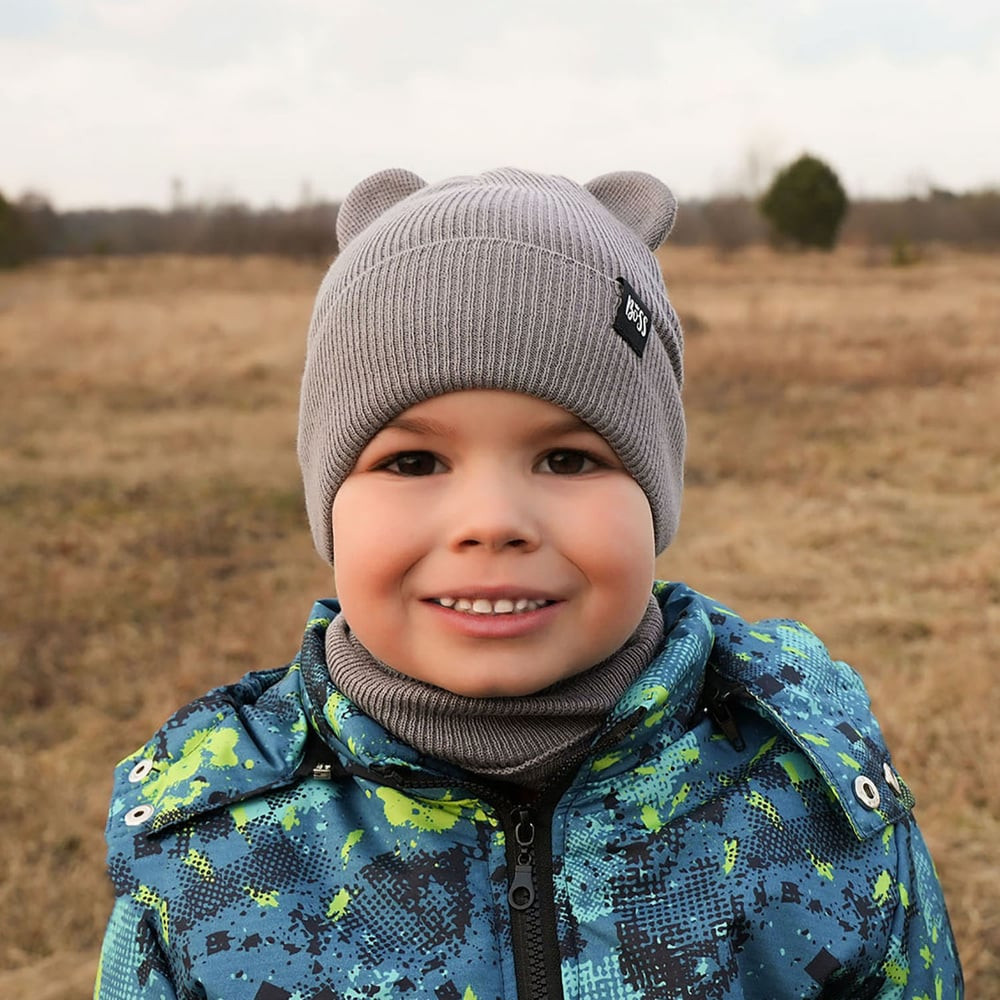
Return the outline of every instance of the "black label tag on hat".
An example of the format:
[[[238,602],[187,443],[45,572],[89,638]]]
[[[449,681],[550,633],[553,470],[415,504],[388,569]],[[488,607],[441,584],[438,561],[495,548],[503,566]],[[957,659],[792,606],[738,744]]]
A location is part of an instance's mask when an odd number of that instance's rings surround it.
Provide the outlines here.
[[[620,276],[617,280],[621,287],[621,298],[613,326],[614,330],[620,335],[638,356],[642,357],[648,340],[652,332],[652,325],[649,311],[630,284]]]

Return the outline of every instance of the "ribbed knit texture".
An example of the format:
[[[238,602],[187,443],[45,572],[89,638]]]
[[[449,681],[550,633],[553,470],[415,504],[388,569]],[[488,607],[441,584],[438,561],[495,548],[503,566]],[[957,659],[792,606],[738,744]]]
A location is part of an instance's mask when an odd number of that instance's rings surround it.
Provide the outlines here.
[[[672,540],[679,517],[686,429],[680,395],[683,377],[681,329],[651,250],[667,236],[674,217],[675,199],[661,182],[643,173],[609,174],[582,187],[564,178],[503,169],[428,186],[412,173],[393,169],[370,177],[347,195],[337,219],[341,251],[319,289],[310,328],[302,387],[298,449],[315,548],[333,564],[330,514],[334,495],[369,440],[393,417],[426,398],[465,389],[498,389],[525,393],[559,405],[582,419],[607,440],[650,500],[658,552]],[[629,282],[650,312],[652,330],[641,358],[612,328],[622,295],[619,277]]]
[[[663,613],[653,597],[632,637],[611,657],[588,670],[537,693],[515,698],[468,698],[400,674],[376,659],[353,635],[343,615],[337,616],[326,631],[326,657],[333,684],[353,703],[392,734],[424,754],[491,778],[537,788],[562,767],[564,761],[593,737],[620,698],[654,658],[663,637]]]

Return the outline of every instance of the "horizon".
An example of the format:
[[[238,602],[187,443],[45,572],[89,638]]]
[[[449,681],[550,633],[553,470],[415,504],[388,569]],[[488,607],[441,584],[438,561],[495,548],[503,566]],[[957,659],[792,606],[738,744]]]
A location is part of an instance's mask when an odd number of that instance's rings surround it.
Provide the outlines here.
[[[63,206],[45,197],[45,205],[59,215],[66,214],[147,212],[164,215],[187,212],[208,212],[230,209],[244,210],[253,214],[290,213],[320,208],[339,207],[345,194],[334,197],[312,198],[308,201],[299,201],[256,203],[242,199],[210,201],[195,200],[163,205],[136,202],[110,205],[86,204],[75,206]],[[848,193],[848,211],[853,204],[901,203],[913,200],[980,198],[1000,198],[1000,183],[979,189],[955,191],[933,185],[923,191],[856,197]],[[678,205],[699,206],[709,204],[714,200],[743,199],[750,202],[756,201],[758,196],[750,192],[719,192],[678,199]],[[17,203],[19,197],[45,196],[45,192],[28,189],[14,195],[0,187],[0,194],[10,202]]]

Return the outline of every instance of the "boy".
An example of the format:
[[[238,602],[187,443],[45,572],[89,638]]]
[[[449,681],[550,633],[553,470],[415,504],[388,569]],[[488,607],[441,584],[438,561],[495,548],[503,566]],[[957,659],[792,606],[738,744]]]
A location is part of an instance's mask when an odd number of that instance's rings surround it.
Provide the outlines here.
[[[119,893],[103,950],[97,997],[337,998],[959,997],[962,979],[938,882],[859,679],[799,623],[779,620],[753,624],[682,585],[653,583],[654,559],[673,538],[679,515],[684,447],[681,332],[652,253],[671,230],[676,204],[666,187],[644,173],[607,174],[582,188],[566,180],[507,169],[430,186],[404,170],[374,174],[350,193],[337,218],[341,250],[316,298],[303,381],[298,448],[315,547],[336,570],[338,601],[320,601],[309,618],[300,654],[287,668],[252,674],[184,708],[118,770],[108,827],[110,872]]]

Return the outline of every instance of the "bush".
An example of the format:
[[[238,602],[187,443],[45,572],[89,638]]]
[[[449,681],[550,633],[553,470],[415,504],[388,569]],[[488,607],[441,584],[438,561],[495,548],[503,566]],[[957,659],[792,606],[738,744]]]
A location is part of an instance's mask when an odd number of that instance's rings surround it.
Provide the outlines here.
[[[9,269],[19,266],[34,256],[34,248],[31,230],[23,213],[0,193],[0,269]]]
[[[803,246],[832,249],[836,242],[838,231],[847,211],[848,201],[846,194],[835,172],[822,161],[809,155],[804,155],[778,172],[760,203],[760,209],[767,219],[778,242],[791,242]]]

